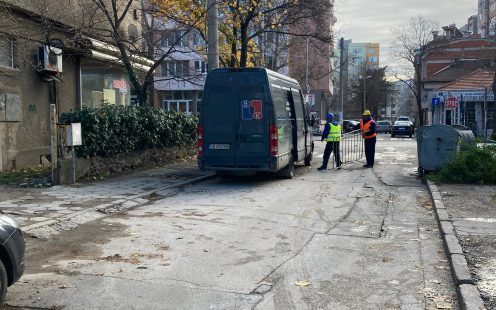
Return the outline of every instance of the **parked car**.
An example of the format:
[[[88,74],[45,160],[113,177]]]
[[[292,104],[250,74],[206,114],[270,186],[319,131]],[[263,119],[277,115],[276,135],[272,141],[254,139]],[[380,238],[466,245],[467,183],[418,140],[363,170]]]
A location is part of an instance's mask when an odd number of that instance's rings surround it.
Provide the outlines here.
[[[23,234],[15,220],[5,215],[0,214],[0,240],[1,244],[0,253],[0,305],[4,301],[7,291],[7,287],[17,282],[22,275],[25,267],[24,262],[25,243]]]
[[[342,131],[345,133],[353,131],[353,127],[359,124],[359,122],[354,120],[343,120]]]
[[[391,131],[391,137],[394,137],[400,135],[406,135],[410,137],[412,137],[414,133],[414,128],[413,123],[408,120],[396,120],[394,124]]]
[[[410,126],[413,126],[413,123],[411,119],[407,116],[401,116],[397,118],[395,122],[401,121],[402,122],[408,122],[412,125]]]
[[[389,121],[378,121],[377,124],[376,129],[378,133],[384,132],[385,133],[391,133],[392,127],[392,123]]]

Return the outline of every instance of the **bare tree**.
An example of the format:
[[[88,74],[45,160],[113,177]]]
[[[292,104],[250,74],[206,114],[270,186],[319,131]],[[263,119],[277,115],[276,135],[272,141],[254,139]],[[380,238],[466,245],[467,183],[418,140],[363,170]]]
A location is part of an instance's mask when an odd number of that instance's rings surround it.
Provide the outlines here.
[[[421,95],[422,87],[422,62],[424,55],[433,47],[429,44],[432,40],[432,32],[440,28],[436,22],[419,15],[419,16],[410,18],[407,24],[396,26],[391,30],[392,34],[391,50],[393,55],[400,63],[407,66],[402,74],[408,78],[403,78],[398,73],[397,77],[410,87],[414,94],[418,111],[418,122],[421,126],[424,122],[422,110],[422,99]]]

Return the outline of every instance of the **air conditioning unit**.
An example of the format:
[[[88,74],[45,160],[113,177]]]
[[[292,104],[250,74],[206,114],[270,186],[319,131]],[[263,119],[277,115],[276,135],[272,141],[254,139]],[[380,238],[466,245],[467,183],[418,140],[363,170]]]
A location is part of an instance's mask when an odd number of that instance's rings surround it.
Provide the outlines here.
[[[46,71],[58,73],[62,73],[62,49],[54,47],[48,45],[44,45],[39,47],[38,52],[38,67],[40,71]]]

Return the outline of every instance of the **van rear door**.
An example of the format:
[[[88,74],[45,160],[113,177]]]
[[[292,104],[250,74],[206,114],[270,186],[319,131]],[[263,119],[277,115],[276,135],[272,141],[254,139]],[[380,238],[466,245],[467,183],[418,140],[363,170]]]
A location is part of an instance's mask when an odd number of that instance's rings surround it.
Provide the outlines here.
[[[235,78],[232,74],[220,72],[213,72],[208,77],[205,89],[205,96],[201,113],[204,140],[204,151],[205,165],[208,167],[235,167],[236,163],[236,140],[237,134],[235,130],[238,125],[236,116],[239,110],[236,105],[237,97],[237,88]]]
[[[236,165],[240,168],[262,168],[267,167],[269,155],[269,121],[270,117],[268,80],[264,71],[258,72],[243,72],[237,73],[239,80],[238,87],[238,101],[237,105],[240,109],[239,120],[238,135],[236,151]]]
[[[216,168],[262,168],[267,167],[269,154],[269,100],[267,80],[265,72],[220,71],[211,73],[208,78],[205,93],[206,97],[203,106],[202,116],[204,135],[204,150],[205,166]]]

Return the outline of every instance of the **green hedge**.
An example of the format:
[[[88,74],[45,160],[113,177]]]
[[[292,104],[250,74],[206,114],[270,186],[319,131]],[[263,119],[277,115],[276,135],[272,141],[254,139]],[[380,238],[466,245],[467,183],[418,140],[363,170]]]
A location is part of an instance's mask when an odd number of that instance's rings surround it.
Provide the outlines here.
[[[82,157],[101,156],[108,157],[116,154],[152,148],[163,148],[175,146],[191,146],[196,144],[197,117],[172,111],[168,112],[150,107],[139,107],[115,105],[105,105],[96,109],[84,107],[76,111],[62,114],[60,120],[62,124],[76,123],[80,122],[82,127],[83,145],[76,148],[77,156]]]
[[[496,184],[496,148],[493,146],[488,146],[482,147],[474,145],[464,145],[453,161],[445,165],[440,171],[439,175],[442,182],[451,183],[491,184]]]

